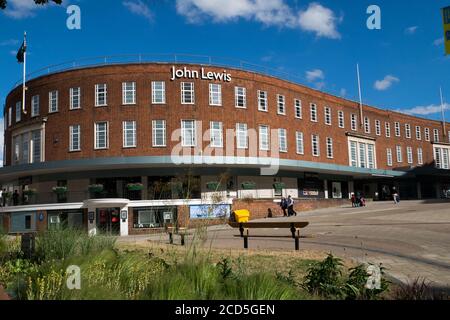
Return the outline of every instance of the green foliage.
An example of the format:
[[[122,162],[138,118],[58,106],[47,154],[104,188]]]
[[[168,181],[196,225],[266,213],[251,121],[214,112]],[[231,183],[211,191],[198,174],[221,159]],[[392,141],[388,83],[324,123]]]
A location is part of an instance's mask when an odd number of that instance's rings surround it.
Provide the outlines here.
[[[439,292],[434,290],[430,287],[430,283],[423,278],[417,278],[412,281],[401,285],[395,290],[393,295],[394,299],[401,300],[449,300],[450,298],[449,294],[444,292]]]

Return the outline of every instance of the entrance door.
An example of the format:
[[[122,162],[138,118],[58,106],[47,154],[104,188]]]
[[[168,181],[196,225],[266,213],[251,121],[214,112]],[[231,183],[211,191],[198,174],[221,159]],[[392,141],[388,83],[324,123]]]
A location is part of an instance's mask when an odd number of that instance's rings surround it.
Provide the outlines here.
[[[97,218],[96,216],[97,226],[98,230],[102,233],[116,235],[120,234],[120,212],[119,208],[99,208],[96,210]]]
[[[333,182],[332,185],[332,197],[335,199],[341,199],[342,197],[342,189],[341,182]]]

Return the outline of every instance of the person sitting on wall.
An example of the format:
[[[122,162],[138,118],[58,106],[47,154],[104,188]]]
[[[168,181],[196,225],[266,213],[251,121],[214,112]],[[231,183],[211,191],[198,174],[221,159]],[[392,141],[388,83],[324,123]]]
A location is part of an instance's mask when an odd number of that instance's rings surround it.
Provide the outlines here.
[[[294,209],[294,202],[293,198],[289,195],[287,200],[288,212],[288,216],[292,216],[293,215],[297,216],[297,214],[295,210]]]
[[[283,216],[286,217],[287,215],[287,211],[286,211],[288,207],[288,204],[286,198],[282,197],[281,199],[280,206],[283,212]]]
[[[268,214],[267,218],[273,218],[273,216],[271,208],[268,208]]]

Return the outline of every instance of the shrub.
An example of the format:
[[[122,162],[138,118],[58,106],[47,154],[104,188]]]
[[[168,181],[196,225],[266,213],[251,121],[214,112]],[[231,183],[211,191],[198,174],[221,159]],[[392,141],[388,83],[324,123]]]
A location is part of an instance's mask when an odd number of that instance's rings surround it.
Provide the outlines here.
[[[442,293],[435,292],[431,287],[429,282],[424,278],[419,277],[413,280],[406,283],[407,284],[402,284],[395,290],[393,294],[393,298],[397,300],[433,300],[448,299],[449,297]]]

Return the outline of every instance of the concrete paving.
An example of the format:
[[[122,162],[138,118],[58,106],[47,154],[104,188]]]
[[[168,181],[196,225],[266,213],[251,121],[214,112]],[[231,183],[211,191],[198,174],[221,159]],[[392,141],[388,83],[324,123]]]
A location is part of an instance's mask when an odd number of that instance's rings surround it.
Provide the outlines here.
[[[369,202],[366,207],[354,208],[350,205],[338,208],[331,208],[299,213],[298,217],[278,218],[272,218],[271,221],[309,221],[310,225],[304,229],[300,243],[300,249],[317,250],[324,251],[359,262],[381,263],[387,270],[388,274],[404,282],[411,281],[419,277],[427,279],[434,286],[449,289],[450,285],[450,202],[422,201],[401,201],[398,205],[388,202]],[[286,251],[294,250],[294,242],[288,229],[257,229],[250,230],[249,249],[280,250]],[[205,246],[216,248],[243,248],[243,240],[239,236],[239,231],[228,226],[216,226],[208,228],[207,236],[208,240],[204,242]],[[156,235],[145,238],[154,241],[167,242],[167,236]],[[136,241],[135,236],[120,241]]]

